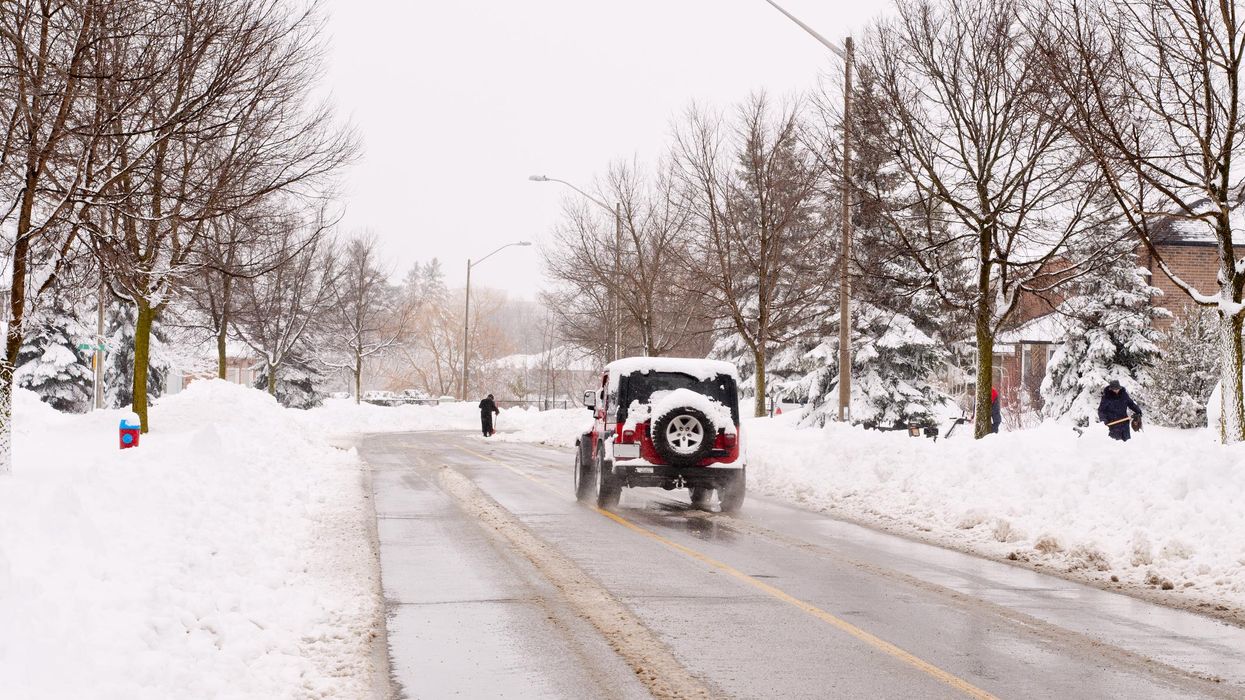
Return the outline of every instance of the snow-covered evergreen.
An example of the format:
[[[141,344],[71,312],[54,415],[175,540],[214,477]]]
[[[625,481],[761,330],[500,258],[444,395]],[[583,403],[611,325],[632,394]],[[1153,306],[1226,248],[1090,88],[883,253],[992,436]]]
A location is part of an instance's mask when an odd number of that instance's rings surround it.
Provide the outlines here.
[[[19,351],[15,379],[17,386],[35,391],[43,401],[59,411],[80,413],[90,410],[93,394],[93,374],[89,363],[77,349],[79,340],[88,338],[88,334],[76,317],[70,305],[58,299],[44,312],[33,318]]]
[[[1156,424],[1180,428],[1194,428],[1207,426],[1207,402],[1220,377],[1218,310],[1192,307],[1166,330],[1161,345],[1161,354],[1147,373],[1147,383],[1141,396],[1147,413]]]
[[[888,311],[867,303],[853,303],[852,326],[853,349],[851,422],[872,427],[887,428],[911,424],[927,425],[935,422],[951,400],[934,386],[933,381],[946,359],[946,350],[937,340],[921,330],[911,318],[903,314]],[[838,339],[836,322],[824,341],[805,356],[820,363],[820,367],[798,379],[802,388],[817,399],[815,408],[805,415],[804,422],[819,425],[836,418],[838,413]]]
[[[1067,329],[1067,337],[1052,358],[1040,390],[1044,402],[1043,415],[1084,426],[1097,421],[1097,407],[1103,390],[1110,380],[1119,380],[1134,396],[1140,396],[1146,370],[1158,357],[1160,332],[1152,325],[1155,318],[1168,315],[1167,311],[1152,304],[1153,296],[1162,293],[1148,283],[1148,271],[1137,266],[1135,257],[1130,253],[1122,256],[1117,263],[1069,283],[1069,297],[1055,309]]]
[[[887,428],[911,423],[924,424],[935,422],[942,409],[950,404],[950,399],[935,387],[934,378],[945,362],[946,351],[940,342],[918,328],[910,317],[862,301],[853,304],[852,333],[853,353],[852,422],[864,425]],[[782,401],[808,403],[812,405],[805,415],[805,422],[819,425],[836,418],[838,410],[838,316],[827,308],[818,329],[809,329],[796,340],[773,350],[770,354],[768,370],[772,395]],[[750,353],[737,336],[729,335],[718,340],[712,356],[736,362],[741,374],[741,393],[748,395],[750,387],[746,380],[754,371]]]
[[[322,390],[324,376],[318,365],[314,362],[306,360],[302,354],[295,354],[278,368],[275,397],[281,405],[289,408],[308,409],[322,405],[325,394]],[[266,392],[268,388],[268,367],[262,367],[255,377],[255,387]]]
[[[105,330],[107,353],[105,363],[105,403],[114,408],[128,407],[133,404],[133,382],[135,339],[135,329],[137,318],[137,308],[132,304],[125,302],[116,302],[106,311]],[[164,393],[170,365],[164,356],[164,336],[157,319],[151,332],[148,380],[148,398],[152,399],[160,397]]]

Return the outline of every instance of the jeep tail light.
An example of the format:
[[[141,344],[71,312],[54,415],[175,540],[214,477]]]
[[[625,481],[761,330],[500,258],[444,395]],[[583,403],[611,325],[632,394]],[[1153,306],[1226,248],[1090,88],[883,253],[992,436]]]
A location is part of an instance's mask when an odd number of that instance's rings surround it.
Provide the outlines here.
[[[628,429],[623,431],[622,436],[622,443],[630,443],[634,442],[635,436],[635,431],[632,429]]]
[[[725,433],[723,435],[723,444],[726,449],[731,449],[735,447],[737,440],[737,434]]]

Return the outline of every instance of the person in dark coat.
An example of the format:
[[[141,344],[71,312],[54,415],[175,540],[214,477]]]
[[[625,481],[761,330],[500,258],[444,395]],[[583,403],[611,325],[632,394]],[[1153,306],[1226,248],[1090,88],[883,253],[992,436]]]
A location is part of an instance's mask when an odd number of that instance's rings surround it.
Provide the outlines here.
[[[1139,422],[1142,412],[1138,405],[1134,402],[1118,380],[1111,380],[1103,392],[1098,409],[1098,417],[1101,422],[1108,425],[1110,438],[1126,442],[1131,436],[1129,409]]]
[[[493,419],[494,415],[499,414],[499,410],[494,400],[494,396],[490,394],[479,403],[483,435],[488,437],[494,434]]]
[[[991,388],[991,433],[999,433],[1002,420],[998,388]]]

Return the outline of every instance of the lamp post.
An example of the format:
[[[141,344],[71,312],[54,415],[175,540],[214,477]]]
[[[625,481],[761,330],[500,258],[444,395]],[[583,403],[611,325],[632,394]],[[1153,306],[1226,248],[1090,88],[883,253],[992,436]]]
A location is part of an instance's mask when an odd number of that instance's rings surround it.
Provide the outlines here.
[[[470,294],[471,272],[474,267],[500,251],[513,246],[531,246],[530,241],[518,241],[503,245],[474,262],[470,258],[467,260],[465,300],[464,330],[462,364],[461,400],[466,401],[468,394],[469,362],[469,335],[470,313]]]
[[[535,182],[555,182],[565,185],[612,215],[615,223],[615,244],[613,254],[613,279],[609,285],[610,293],[608,315],[610,316],[612,329],[611,338],[610,361],[619,359],[621,342],[620,327],[621,304],[617,296],[617,285],[619,274],[622,231],[622,216],[620,203],[612,207],[571,183],[567,181],[542,175],[531,175],[528,179]]]
[[[842,168],[841,220],[840,299],[839,364],[840,371],[839,392],[839,421],[850,420],[851,374],[850,299],[850,278],[849,269],[852,241],[850,211],[851,200],[850,179],[852,126],[852,91],[854,64],[854,42],[850,36],[845,38],[842,47],[827,39],[772,0],[765,0],[772,6],[844,61],[843,163]]]

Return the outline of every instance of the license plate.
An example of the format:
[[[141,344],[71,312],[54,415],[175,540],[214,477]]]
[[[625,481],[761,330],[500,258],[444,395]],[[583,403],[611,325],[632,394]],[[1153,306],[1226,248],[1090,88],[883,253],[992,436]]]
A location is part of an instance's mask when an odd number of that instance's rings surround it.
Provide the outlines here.
[[[637,444],[615,444],[613,450],[615,457],[619,459],[635,459],[640,457],[640,446]]]

